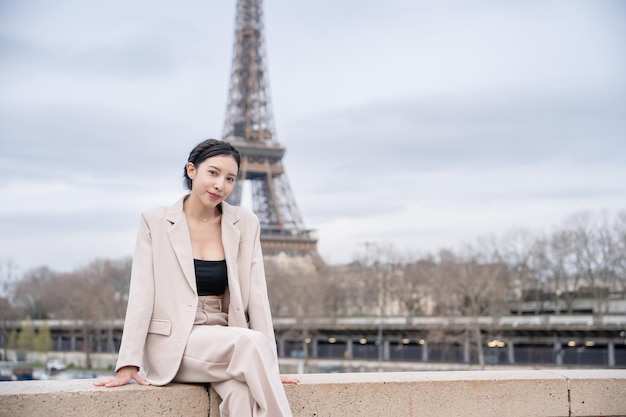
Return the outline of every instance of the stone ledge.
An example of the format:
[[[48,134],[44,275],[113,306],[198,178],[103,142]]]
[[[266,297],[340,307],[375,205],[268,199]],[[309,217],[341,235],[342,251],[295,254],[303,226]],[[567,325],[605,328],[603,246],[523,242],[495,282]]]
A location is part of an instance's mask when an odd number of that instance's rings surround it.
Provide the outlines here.
[[[298,386],[286,385],[286,391],[295,417],[361,417],[365,416],[396,417],[430,416],[507,417],[626,416],[626,370],[534,370],[530,371],[476,371],[310,374],[300,375],[301,382]],[[63,381],[0,382],[0,416],[92,417],[123,415],[218,417],[219,398],[212,390],[208,396],[204,385],[171,384],[166,387],[147,387],[132,385],[111,389],[92,387],[93,380],[70,380]]]
[[[93,386],[94,379],[0,382],[0,417],[94,417],[127,416],[171,416],[208,417],[209,401],[206,387],[202,385],[172,384],[165,387],[146,387],[134,384],[108,389]]]
[[[626,416],[626,370],[588,370],[582,371],[461,371],[439,372],[375,373],[326,374],[303,375],[300,385],[285,387],[295,416],[300,417],[324,416],[339,417],[384,416],[495,417],[505,416],[509,417],[606,416]],[[217,397],[212,395],[212,405]]]

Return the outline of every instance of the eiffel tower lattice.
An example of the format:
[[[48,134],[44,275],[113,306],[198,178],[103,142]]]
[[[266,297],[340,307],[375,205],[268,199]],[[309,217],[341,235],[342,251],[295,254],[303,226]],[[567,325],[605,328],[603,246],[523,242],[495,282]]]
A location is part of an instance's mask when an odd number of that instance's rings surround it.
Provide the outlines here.
[[[318,257],[313,231],[306,228],[295,201],[282,161],[286,149],[277,142],[272,116],[264,49],[262,0],[238,0],[237,4],[234,51],[228,101],[223,134],[223,139],[229,142],[239,150],[242,155],[240,177],[228,201],[237,205],[241,203],[244,179],[249,183],[252,194],[253,209],[261,224],[261,244],[265,255],[276,255],[283,252],[289,255]]]

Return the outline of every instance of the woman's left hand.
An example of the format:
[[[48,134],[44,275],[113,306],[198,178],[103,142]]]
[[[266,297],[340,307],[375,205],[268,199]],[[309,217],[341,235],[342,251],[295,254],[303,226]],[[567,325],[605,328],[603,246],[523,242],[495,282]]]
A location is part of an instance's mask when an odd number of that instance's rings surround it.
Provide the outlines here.
[[[299,378],[283,376],[281,374],[281,382],[284,384],[298,384],[300,380],[299,379]]]

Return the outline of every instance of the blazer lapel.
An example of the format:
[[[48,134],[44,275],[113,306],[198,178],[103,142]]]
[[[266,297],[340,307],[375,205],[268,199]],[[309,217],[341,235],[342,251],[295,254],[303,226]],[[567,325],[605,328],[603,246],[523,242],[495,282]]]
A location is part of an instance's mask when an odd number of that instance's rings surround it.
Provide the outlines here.
[[[168,233],[171,245],[175,253],[186,280],[193,291],[197,294],[193,257],[193,253],[191,243],[188,226],[183,211],[183,206],[184,196],[175,204],[168,208],[166,218],[171,224]]]
[[[239,251],[240,233],[239,229],[235,226],[239,219],[235,211],[228,203],[222,202],[222,222],[221,226],[222,234],[222,240],[227,267],[228,275],[229,310],[229,325],[239,327],[247,327],[242,303],[240,284],[238,274],[238,268],[237,259]]]

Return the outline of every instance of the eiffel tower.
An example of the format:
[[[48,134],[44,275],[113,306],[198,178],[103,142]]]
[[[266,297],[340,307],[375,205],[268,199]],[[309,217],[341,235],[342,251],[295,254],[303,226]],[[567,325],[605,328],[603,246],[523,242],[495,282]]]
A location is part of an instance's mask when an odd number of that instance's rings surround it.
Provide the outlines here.
[[[310,256],[318,258],[313,231],[306,228],[296,204],[282,161],[286,149],[277,142],[273,122],[264,50],[262,0],[237,0],[234,52],[227,108],[223,133],[223,139],[229,142],[239,150],[242,156],[239,180],[227,201],[236,205],[241,204],[242,190],[246,179],[251,188],[253,209],[261,224],[261,243],[264,255],[276,255],[283,253],[292,256]]]

